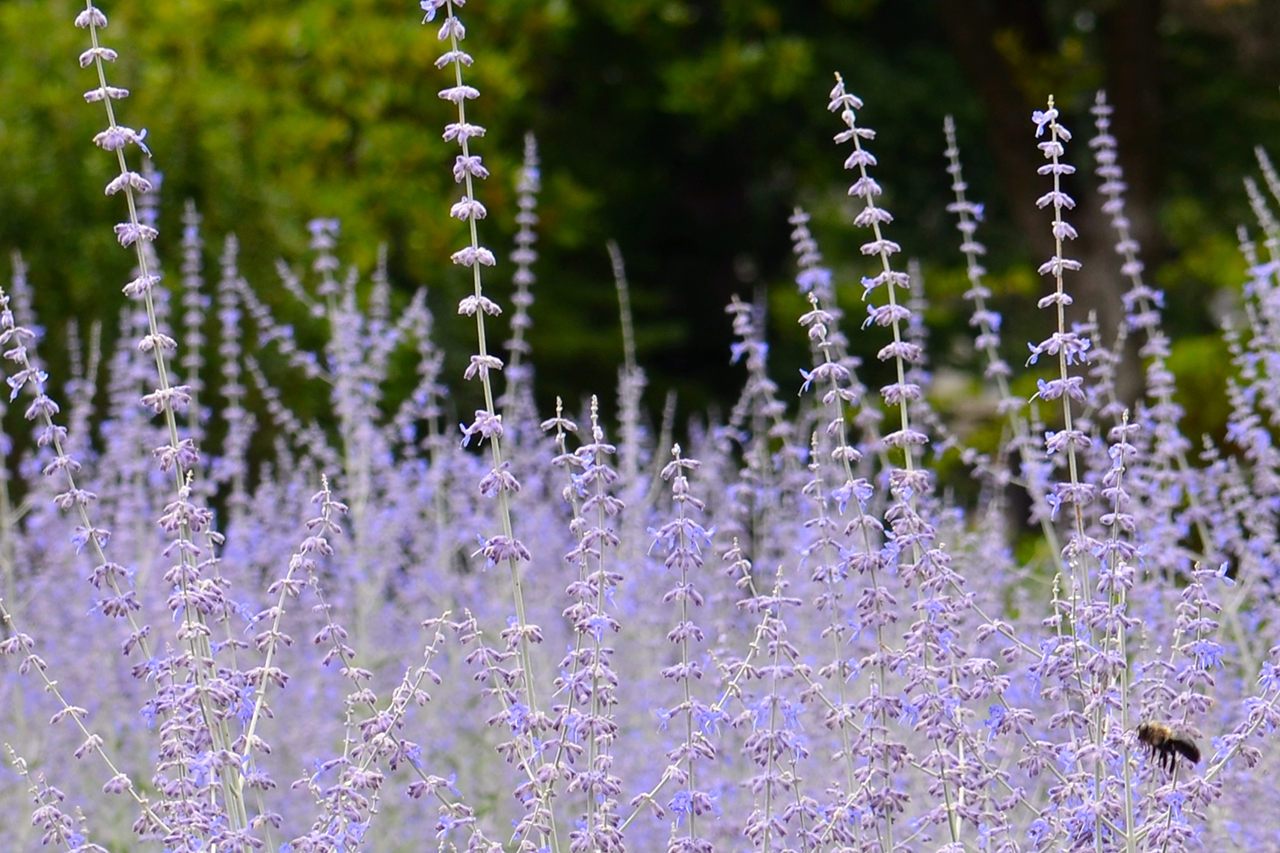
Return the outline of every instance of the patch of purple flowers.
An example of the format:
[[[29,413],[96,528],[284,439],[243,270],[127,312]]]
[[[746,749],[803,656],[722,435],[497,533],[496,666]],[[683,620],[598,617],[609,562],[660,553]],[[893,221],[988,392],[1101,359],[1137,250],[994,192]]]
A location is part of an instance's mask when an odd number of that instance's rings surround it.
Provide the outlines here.
[[[368,277],[344,268],[338,221],[313,221],[309,276],[281,263],[281,282],[328,336],[313,352],[271,312],[237,270],[238,238],[225,237],[217,276],[207,277],[199,212],[187,205],[178,287],[168,289],[154,221],[161,175],[128,159],[149,156],[145,134],[116,122],[127,91],[107,84],[106,15],[90,4],[75,20],[90,38],[80,62],[98,74],[85,99],[104,108],[107,126],[94,141],[120,164],[106,191],[128,200],[115,233],[135,259],[117,350],[101,355],[96,331],[72,354],[66,408],[52,397],[21,258],[0,298],[0,345],[9,393],[0,398],[0,723],[0,812],[9,849],[228,851],[466,850],[471,851],[991,851],[1275,849],[1280,836],[1279,751],[1267,747],[1280,723],[1280,457],[1273,440],[1280,402],[1280,237],[1272,211],[1280,183],[1261,149],[1263,183],[1247,186],[1261,233],[1240,232],[1249,275],[1241,319],[1224,333],[1234,363],[1227,444],[1195,443],[1181,433],[1159,291],[1147,284],[1124,214],[1124,184],[1105,97],[1095,103],[1094,160],[1128,290],[1121,330],[1072,321],[1070,240],[1070,134],[1053,102],[1032,117],[1027,140],[1045,155],[1045,223],[1056,249],[1044,263],[1046,336],[1029,347],[1038,392],[1020,399],[980,260],[982,206],[968,197],[952,122],[944,141],[985,386],[972,388],[1007,436],[997,449],[973,449],[931,402],[919,270],[900,271],[861,101],[838,78],[827,104],[839,118],[868,275],[842,283],[826,267],[803,210],[790,217],[813,365],[784,383],[771,377],[761,308],[733,299],[734,359],[746,367],[744,392],[722,424],[690,425],[684,447],[646,430],[638,402],[645,378],[628,343],[616,445],[594,399],[580,414],[537,415],[532,345],[538,154],[530,137],[521,171],[509,364],[490,345],[496,253],[480,244],[483,127],[472,122],[460,0],[422,0],[452,81],[439,95],[458,112],[442,137],[458,147],[450,212],[467,234],[451,258],[473,281],[457,312],[475,325],[477,345],[462,379],[478,383],[483,404],[464,425],[445,422],[449,389],[423,295],[396,311],[383,260]],[[1141,721],[1160,721],[1197,743],[1203,761],[1162,767],[1135,737]],[[295,413],[263,367],[330,396],[325,427]],[[1146,397],[1121,402],[1114,372],[1125,335],[1140,336]],[[935,484],[943,456],[967,466],[983,500],[960,507]],[[846,333],[873,335],[892,382],[871,393]],[[1015,489],[1030,500],[1036,555],[1015,559],[1011,545],[1028,531],[1006,504]],[[412,359],[417,381],[403,399],[386,399],[394,362]],[[860,329],[848,329],[836,295],[849,288],[868,304]],[[276,445],[251,466],[248,446],[266,417]],[[615,247],[614,266],[625,313],[626,279]]]

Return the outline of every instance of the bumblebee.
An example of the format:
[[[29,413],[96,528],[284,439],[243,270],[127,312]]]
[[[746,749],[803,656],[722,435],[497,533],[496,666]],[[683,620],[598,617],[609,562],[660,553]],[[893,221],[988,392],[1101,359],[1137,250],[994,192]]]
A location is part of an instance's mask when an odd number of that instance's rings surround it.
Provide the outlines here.
[[[1192,763],[1198,763],[1201,758],[1200,749],[1190,737],[1175,730],[1166,724],[1157,722],[1143,722],[1137,728],[1137,740],[1144,746],[1156,760],[1157,765],[1172,773],[1179,754]]]

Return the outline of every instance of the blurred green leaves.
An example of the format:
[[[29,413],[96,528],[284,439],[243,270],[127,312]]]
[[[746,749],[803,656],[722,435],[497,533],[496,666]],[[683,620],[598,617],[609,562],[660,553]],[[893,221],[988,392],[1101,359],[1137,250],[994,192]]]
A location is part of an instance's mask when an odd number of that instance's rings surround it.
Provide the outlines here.
[[[516,172],[525,131],[537,132],[544,165],[533,343],[542,399],[598,392],[609,399],[622,346],[605,240],[617,238],[628,263],[641,351],[658,400],[667,386],[679,389],[689,409],[733,399],[740,376],[728,366],[729,323],[722,310],[731,293],[771,292],[771,330],[783,388],[808,351],[789,311],[793,271],[786,219],[796,202],[809,207],[822,249],[848,291],[850,321],[860,319],[858,235],[849,223],[834,121],[825,108],[832,72],[839,69],[866,104],[896,239],[939,281],[931,311],[935,355],[947,357],[968,331],[954,271],[961,267],[941,154],[941,117],[956,114],[973,198],[987,202],[990,281],[1010,317],[1009,351],[1022,345],[1016,308],[1039,292],[982,134],[992,118],[961,73],[932,0],[831,0],[799,4],[762,0],[476,0],[462,10],[474,64],[467,79],[482,92],[467,116],[489,129],[477,147],[494,176],[479,192],[490,211],[481,238],[501,259],[488,284],[499,299],[507,287]],[[412,0],[176,0],[160,4],[106,3],[105,43],[121,52],[112,81],[133,91],[120,106],[121,123],[148,130],[156,167],[165,174],[158,248],[170,277],[176,274],[182,205],[193,198],[204,217],[210,277],[223,233],[240,235],[242,272],[271,305],[282,307],[273,264],[281,256],[298,266],[305,257],[305,221],[318,215],[342,219],[340,256],[368,272],[380,242],[388,243],[390,276],[401,295],[427,284],[453,381],[472,346],[470,328],[447,320],[467,282],[447,263],[464,230],[446,214],[457,193],[449,173],[455,150],[439,138],[453,111],[435,92],[452,81],[432,64],[441,47]],[[101,194],[116,166],[89,141],[103,125],[102,109],[81,100],[93,77],[75,63],[88,38],[70,24],[80,6],[65,0],[11,0],[0,5],[0,84],[6,96],[0,110],[0,249],[24,252],[43,319],[55,334],[67,317],[112,319],[131,261],[110,233],[122,204]],[[1160,43],[1166,92],[1165,191],[1159,212],[1169,243],[1154,275],[1168,291],[1173,335],[1205,332],[1202,305],[1214,288],[1239,284],[1232,228],[1248,215],[1239,186],[1255,142],[1280,144],[1280,108],[1265,50],[1233,65],[1236,43],[1260,29],[1221,26],[1231,12],[1263,14],[1276,0],[1257,0],[1226,11],[1197,11],[1195,2],[1167,13]],[[1055,40],[1034,50],[1010,30],[995,44],[1029,94],[1089,94],[1103,77],[1094,31],[1050,2]]]

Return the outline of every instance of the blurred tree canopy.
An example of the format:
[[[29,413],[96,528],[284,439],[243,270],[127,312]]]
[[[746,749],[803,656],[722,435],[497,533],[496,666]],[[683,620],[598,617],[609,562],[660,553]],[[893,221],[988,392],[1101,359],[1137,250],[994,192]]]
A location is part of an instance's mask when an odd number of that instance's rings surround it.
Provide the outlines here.
[[[490,212],[481,239],[505,261],[515,229],[514,183],[526,130],[539,138],[543,184],[533,343],[540,403],[597,392],[610,399],[622,346],[606,240],[616,238],[627,262],[640,354],[656,395],[676,388],[685,412],[734,399],[742,378],[728,363],[730,294],[769,299],[776,375],[785,390],[808,355],[798,327],[787,216],[802,203],[839,282],[857,282],[862,268],[834,134],[841,125],[825,108],[834,70],[867,102],[859,121],[879,131],[873,144],[895,239],[925,267],[935,358],[966,370],[964,283],[943,156],[943,115],[955,115],[972,198],[987,203],[988,264],[1013,351],[1042,332],[1032,309],[1049,224],[1032,203],[1043,190],[1030,115],[1052,92],[1077,140],[1068,153],[1082,174],[1074,189],[1090,198],[1089,109],[1096,88],[1108,88],[1131,194],[1130,207],[1154,283],[1166,289],[1171,330],[1191,346],[1212,327],[1207,306],[1215,290],[1241,280],[1233,228],[1251,220],[1239,179],[1253,172],[1254,144],[1280,154],[1280,0],[635,0],[475,0],[461,11],[475,63],[468,81],[482,92],[468,116],[489,130],[476,146],[494,175],[479,192]],[[341,218],[341,256],[368,272],[380,242],[388,245],[390,277],[402,294],[427,285],[454,385],[474,344],[469,324],[449,321],[465,283],[447,261],[464,232],[448,215],[454,147],[440,139],[453,108],[435,95],[449,80],[432,65],[440,47],[414,2],[376,0],[175,0],[165,3],[106,3],[105,43],[121,52],[110,81],[133,91],[119,109],[122,124],[142,128],[164,178],[159,251],[170,279],[176,278],[183,203],[192,198],[203,216],[210,279],[224,233],[240,236],[242,272],[265,299],[283,311],[274,264],[280,256],[302,267],[308,218]],[[68,0],[10,0],[0,5],[1,156],[9,171],[0,188],[0,248],[24,253],[53,351],[66,318],[112,318],[132,257],[116,245],[110,226],[121,218],[122,203],[101,193],[116,163],[89,141],[103,124],[102,110],[81,98],[95,78],[75,62],[88,37],[70,24],[80,7]],[[1080,214],[1086,270],[1112,269],[1110,242],[1085,203]],[[1116,277],[1093,271],[1080,279],[1085,301],[1114,319]],[[1208,384],[1218,367],[1201,356],[1186,360],[1193,384]],[[506,295],[513,265],[503,262],[487,280],[494,296]],[[863,315],[856,286],[845,304],[852,326]]]

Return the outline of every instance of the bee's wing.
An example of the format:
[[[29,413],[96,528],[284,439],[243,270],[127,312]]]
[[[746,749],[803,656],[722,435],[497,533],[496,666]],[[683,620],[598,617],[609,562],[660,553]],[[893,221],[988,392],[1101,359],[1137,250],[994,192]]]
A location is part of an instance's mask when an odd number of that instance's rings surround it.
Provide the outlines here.
[[[1198,763],[1201,758],[1201,754],[1197,745],[1189,738],[1179,736],[1172,739],[1170,743],[1174,750],[1193,763]]]

